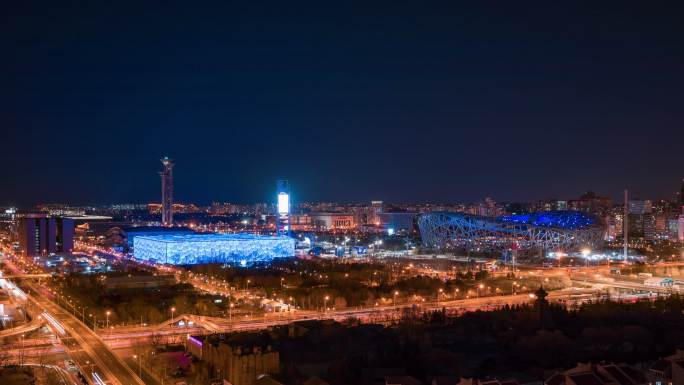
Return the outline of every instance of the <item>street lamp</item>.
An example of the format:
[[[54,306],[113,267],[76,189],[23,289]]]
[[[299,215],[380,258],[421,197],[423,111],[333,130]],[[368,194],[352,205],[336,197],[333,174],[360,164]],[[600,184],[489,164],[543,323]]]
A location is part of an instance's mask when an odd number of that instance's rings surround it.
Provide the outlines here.
[[[109,315],[112,313],[110,311],[106,311],[106,327],[108,330],[109,325],[108,324]]]
[[[22,344],[20,358],[20,365],[23,365],[24,349],[24,342],[25,334],[22,334],[21,337]]]
[[[169,310],[171,310],[171,314],[172,316],[171,321],[173,324],[174,320],[174,313],[176,309],[177,308],[173,307]]]
[[[477,289],[477,297],[479,300],[480,293],[480,289],[483,289],[484,287],[484,285],[483,284],[479,284],[479,285]]]
[[[588,269],[589,264],[589,260],[588,257],[591,252],[591,250],[587,248],[586,248],[581,251],[581,252],[584,258],[585,258],[586,268]]]
[[[438,291],[437,296],[437,304],[439,307],[440,296],[443,292],[443,290],[441,287]]]
[[[396,298],[399,293],[398,291],[394,291],[393,300],[393,306],[396,306]]]
[[[327,301],[329,300],[329,296],[327,294],[324,298],[324,312],[327,312]]]
[[[141,356],[133,355],[133,358],[138,360],[139,364],[139,376],[142,380],[142,376],[141,371],[142,373],[141,365],[142,367],[141,361],[142,357]]]

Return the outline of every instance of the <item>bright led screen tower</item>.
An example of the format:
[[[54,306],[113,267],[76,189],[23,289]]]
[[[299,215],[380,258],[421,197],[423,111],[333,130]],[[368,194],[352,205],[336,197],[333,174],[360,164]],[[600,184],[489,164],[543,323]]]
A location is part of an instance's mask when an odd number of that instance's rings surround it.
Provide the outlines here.
[[[277,235],[290,235],[290,193],[289,182],[286,180],[278,180],[276,184],[277,192]]]
[[[167,157],[165,157],[160,160],[163,165],[163,169],[159,174],[161,178],[162,196],[162,205],[161,209],[162,215],[162,225],[167,226],[173,226],[173,215],[172,211],[173,205],[173,170],[174,164],[172,160]]]

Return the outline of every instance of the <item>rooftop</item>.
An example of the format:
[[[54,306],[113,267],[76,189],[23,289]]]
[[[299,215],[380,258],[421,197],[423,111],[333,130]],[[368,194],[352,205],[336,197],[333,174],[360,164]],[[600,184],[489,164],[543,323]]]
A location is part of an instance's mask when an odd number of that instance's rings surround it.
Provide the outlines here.
[[[144,239],[161,242],[172,243],[203,242],[230,241],[243,241],[266,240],[277,240],[290,239],[289,237],[283,236],[272,236],[248,234],[218,234],[214,233],[206,234],[171,234],[142,236],[137,236],[136,239]]]
[[[504,222],[509,222],[525,224],[541,227],[561,228],[572,229],[579,229],[591,226],[596,224],[596,219],[592,216],[582,212],[574,211],[548,211],[544,212],[539,212],[524,214],[502,216],[497,219]]]

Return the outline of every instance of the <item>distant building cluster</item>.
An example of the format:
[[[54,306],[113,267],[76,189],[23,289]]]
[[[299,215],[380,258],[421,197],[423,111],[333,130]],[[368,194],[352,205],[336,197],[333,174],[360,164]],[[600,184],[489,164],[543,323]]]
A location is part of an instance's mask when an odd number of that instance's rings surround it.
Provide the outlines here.
[[[571,212],[584,213],[597,219],[595,225],[604,227],[603,237],[605,241],[619,243],[628,235],[629,247],[639,248],[651,243],[672,241],[684,242],[684,181],[674,201],[630,198],[625,206],[622,201],[617,202],[589,191],[574,199],[549,199],[528,203],[498,202],[488,197],[481,201],[470,203],[389,203],[378,200],[362,203],[313,202],[290,202],[288,185],[287,213],[283,213],[275,194],[272,202],[248,204],[215,202],[208,206],[173,201],[173,161],[165,156],[161,161],[161,203],[124,203],[101,206],[77,206],[55,203],[41,204],[28,211],[4,207],[0,212],[0,234],[13,241],[17,247],[30,253],[64,252],[72,248],[73,237],[102,245],[120,247],[123,252],[132,246],[134,236],[127,239],[126,230],[141,226],[163,226],[171,229],[207,233],[248,233],[270,235],[286,232],[320,232],[416,236],[420,233],[425,244],[445,244],[430,234],[435,232],[419,230],[419,217],[429,218],[428,213],[459,213],[466,217],[490,218],[499,224],[520,225],[511,219],[534,213]],[[510,234],[505,238],[502,233],[497,242],[513,245]],[[25,219],[32,215],[47,218],[32,222]],[[544,244],[553,244],[558,239],[546,240]]]
[[[630,200],[628,203],[627,217],[628,229],[628,235],[630,238],[642,240],[646,242],[650,242],[662,240],[684,241],[684,216],[681,208],[671,202],[665,201],[659,201],[653,202],[649,200]],[[624,211],[622,207],[615,207],[607,212],[604,217],[607,225],[607,239],[610,240],[621,238],[624,231],[625,215]]]

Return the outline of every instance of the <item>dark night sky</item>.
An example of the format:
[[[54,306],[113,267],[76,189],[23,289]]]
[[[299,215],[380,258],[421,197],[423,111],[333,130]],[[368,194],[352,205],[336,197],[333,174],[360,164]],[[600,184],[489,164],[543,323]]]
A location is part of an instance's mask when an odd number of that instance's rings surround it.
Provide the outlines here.
[[[587,189],[617,198],[625,186],[644,198],[672,198],[684,174],[684,14],[681,3],[647,2],[522,2],[423,2],[301,2],[162,2],[47,2],[16,1],[4,3],[0,16],[0,160],[3,165],[0,204],[145,202],[159,199],[159,158],[165,154],[176,160],[176,200],[207,203],[213,200],[249,202],[270,200],[276,178],[290,178],[296,200],[472,201],[488,196],[501,201],[575,197]]]

